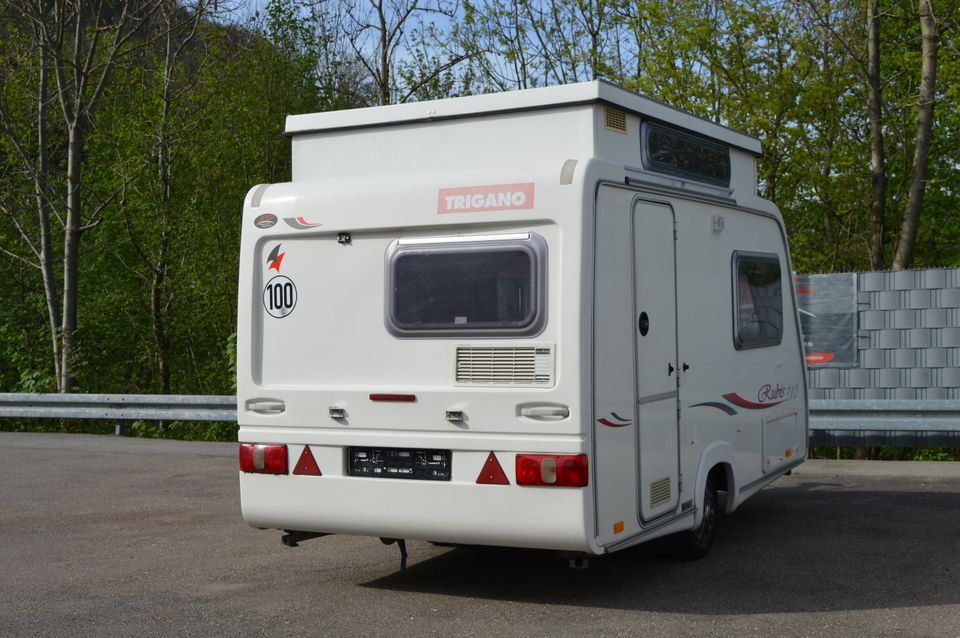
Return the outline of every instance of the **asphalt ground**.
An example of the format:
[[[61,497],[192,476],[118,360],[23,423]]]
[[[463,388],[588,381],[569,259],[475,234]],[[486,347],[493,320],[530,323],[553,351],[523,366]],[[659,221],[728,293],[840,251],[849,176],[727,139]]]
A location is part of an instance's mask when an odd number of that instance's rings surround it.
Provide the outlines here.
[[[370,538],[335,536],[310,541],[295,549],[281,545],[279,532],[250,529],[241,519],[234,444],[190,443],[100,436],[0,433],[0,636],[185,636],[189,635],[422,636],[920,636],[960,637],[960,463],[812,461],[770,486],[725,519],[709,557],[688,564],[671,560],[659,541],[590,561],[587,571],[572,570],[555,553],[530,550],[440,547],[411,541],[409,569],[401,575],[397,549]]]

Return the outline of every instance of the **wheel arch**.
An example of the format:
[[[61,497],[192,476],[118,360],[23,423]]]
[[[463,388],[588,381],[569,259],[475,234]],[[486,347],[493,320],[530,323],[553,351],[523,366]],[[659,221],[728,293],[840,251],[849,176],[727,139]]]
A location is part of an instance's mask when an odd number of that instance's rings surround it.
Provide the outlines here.
[[[732,446],[724,441],[718,441],[710,444],[702,451],[698,467],[694,489],[694,505],[696,509],[695,519],[693,525],[695,527],[699,526],[702,519],[703,512],[704,494],[708,477],[713,473],[717,474],[716,485],[717,489],[727,491],[726,508],[727,513],[732,512],[736,505],[736,499],[730,496],[737,494],[737,482],[734,470],[734,452]]]

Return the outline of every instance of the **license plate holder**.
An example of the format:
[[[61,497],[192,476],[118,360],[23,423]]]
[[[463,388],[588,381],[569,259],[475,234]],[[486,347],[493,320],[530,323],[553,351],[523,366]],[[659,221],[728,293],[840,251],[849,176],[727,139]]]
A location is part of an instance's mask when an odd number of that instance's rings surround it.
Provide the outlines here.
[[[349,476],[414,480],[451,481],[451,451],[439,449],[368,447],[349,447],[347,451],[347,468]]]

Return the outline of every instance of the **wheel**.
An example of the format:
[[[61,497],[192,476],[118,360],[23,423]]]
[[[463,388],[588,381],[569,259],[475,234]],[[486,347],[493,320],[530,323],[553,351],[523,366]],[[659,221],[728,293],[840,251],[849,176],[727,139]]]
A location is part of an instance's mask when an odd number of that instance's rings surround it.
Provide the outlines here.
[[[699,526],[688,531],[673,536],[674,553],[678,559],[691,561],[700,559],[707,555],[716,535],[721,513],[719,505],[719,497],[714,476],[712,472],[707,478],[704,495],[702,520]]]

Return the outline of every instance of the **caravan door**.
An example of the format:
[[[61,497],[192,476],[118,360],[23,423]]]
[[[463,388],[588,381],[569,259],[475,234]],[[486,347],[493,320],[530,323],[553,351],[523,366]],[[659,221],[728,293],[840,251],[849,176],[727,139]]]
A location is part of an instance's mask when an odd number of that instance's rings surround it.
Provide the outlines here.
[[[594,484],[596,504],[596,535],[599,543],[608,546],[642,531],[642,525],[674,510],[678,501],[677,342],[673,211],[667,205],[644,202],[635,190],[613,184],[601,186],[597,194],[593,318],[593,390]]]
[[[641,518],[644,523],[675,510],[679,497],[678,388],[675,235],[674,211],[669,206],[637,199],[633,206],[633,261],[634,299],[637,337],[635,342],[636,366],[636,390],[639,473],[639,498]]]

